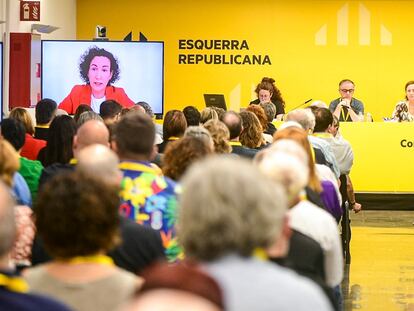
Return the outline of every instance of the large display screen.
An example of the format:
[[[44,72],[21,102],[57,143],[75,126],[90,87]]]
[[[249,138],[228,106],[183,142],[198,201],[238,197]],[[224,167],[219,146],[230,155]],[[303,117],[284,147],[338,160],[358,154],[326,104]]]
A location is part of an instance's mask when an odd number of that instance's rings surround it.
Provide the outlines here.
[[[42,80],[41,84],[42,98],[53,98],[59,105],[69,94],[74,95],[75,86],[84,93],[85,87],[78,87],[82,85],[89,85],[89,89],[98,90],[105,84],[114,86],[119,94],[123,90],[129,99],[136,103],[142,101],[149,103],[155,114],[163,114],[163,86],[164,46],[163,42],[136,42],[92,41],[55,41],[43,40],[42,45]],[[102,55],[102,48],[105,56],[98,57],[93,55]],[[98,54],[94,54],[97,50],[101,50]],[[116,76],[115,82],[110,80]],[[119,70],[114,71],[118,66]]]

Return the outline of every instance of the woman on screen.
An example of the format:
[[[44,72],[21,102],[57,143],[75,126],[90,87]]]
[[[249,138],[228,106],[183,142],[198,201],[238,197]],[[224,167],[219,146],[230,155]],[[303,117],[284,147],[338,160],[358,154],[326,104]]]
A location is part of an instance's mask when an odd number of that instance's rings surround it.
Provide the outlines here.
[[[399,122],[413,122],[414,120],[414,81],[410,81],[405,84],[406,99],[403,101],[398,102],[392,114],[392,119],[393,119]]]
[[[254,104],[258,104],[262,103],[271,102],[275,105],[276,109],[276,119],[281,120],[285,112],[284,107],[285,107],[285,103],[281,95],[280,90],[276,87],[275,82],[273,78],[264,77],[260,83],[257,86],[255,90],[258,98],[250,103],[250,105]]]
[[[135,104],[126,94],[123,88],[112,86],[112,84],[120,78],[120,71],[117,59],[109,52],[104,49],[94,46],[90,48],[81,56],[79,68],[81,78],[87,84],[81,85],[75,85],[68,96],[59,104],[59,108],[65,110],[70,114],[74,114],[79,105],[84,104],[91,106],[92,110],[99,113],[100,104],[106,100],[115,100],[124,107],[130,107]]]

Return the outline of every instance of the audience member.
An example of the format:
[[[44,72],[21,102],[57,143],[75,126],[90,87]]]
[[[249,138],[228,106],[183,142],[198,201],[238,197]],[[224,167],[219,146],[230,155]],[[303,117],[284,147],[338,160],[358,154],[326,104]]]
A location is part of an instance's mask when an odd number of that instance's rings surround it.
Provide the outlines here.
[[[197,161],[213,153],[214,149],[207,141],[199,138],[190,136],[186,136],[176,141],[170,143],[167,147],[164,155],[163,162],[163,166],[162,170],[164,175],[176,181],[178,181],[188,168],[192,164]]]
[[[82,113],[85,112],[89,111],[93,111],[91,107],[89,105],[85,104],[82,104],[77,107],[79,108],[77,108],[73,118],[74,118],[75,123],[78,123],[79,118]]]
[[[80,115],[76,123],[77,128],[81,127],[83,124],[90,120],[94,120],[103,121],[102,117],[97,113],[93,111],[86,111],[81,114]]]
[[[267,119],[267,126],[264,132],[266,134],[273,136],[276,131],[277,130],[275,126],[272,122],[274,119],[276,115],[276,109],[272,102],[262,102],[264,103],[260,103],[260,105],[263,109],[266,115]]]
[[[163,142],[160,144],[158,144],[158,149],[159,153],[164,153],[165,149],[169,142],[176,140],[183,136],[185,131],[187,127],[187,123],[184,115],[182,111],[176,110],[171,110],[166,113],[164,120],[163,127]]]
[[[215,110],[211,107],[205,107],[200,113],[200,124],[204,124],[206,122],[211,119],[215,119],[217,120],[219,119],[216,110]]]
[[[198,126],[200,123],[201,114],[197,108],[193,106],[188,106],[183,109],[183,110],[187,123],[188,126]]]
[[[74,120],[69,116],[63,115],[55,117],[50,126],[48,139],[46,147],[39,152],[38,159],[42,164],[45,167],[55,163],[59,163],[64,164],[68,163],[73,156],[72,148],[73,138],[76,132],[76,125]]]
[[[260,105],[251,105],[247,107],[246,111],[249,111],[254,113],[257,117],[262,127],[262,135],[266,143],[266,144],[274,142],[273,141],[273,139],[271,135],[267,134],[265,134],[265,132],[267,129],[268,124],[268,120],[264,110]]]
[[[11,268],[9,260],[16,238],[17,231],[14,208],[14,203],[9,191],[4,184],[0,182],[0,269],[0,277],[1,281],[0,288],[0,310],[36,311],[40,310],[45,311],[70,311],[67,307],[49,298],[34,294],[28,292],[29,287],[23,278],[21,278],[18,272]]]
[[[178,189],[177,184],[170,179],[162,175],[161,169],[150,163],[155,154],[155,149],[154,142],[155,132],[154,125],[150,117],[144,114],[136,112],[123,116],[114,129],[114,138],[112,142],[112,149],[116,151],[121,161],[120,168],[123,173],[120,196],[122,203],[120,210],[121,214],[141,224],[147,225],[160,232],[166,252],[167,259],[174,262],[181,253],[181,249],[178,245],[175,233],[175,225],[177,205],[176,198]]]
[[[112,259],[102,254],[113,248],[119,242],[119,218],[117,208],[119,200],[116,188],[96,179],[80,174],[71,173],[57,176],[45,185],[35,206],[35,221],[38,232],[44,242],[46,248],[55,259],[48,263],[26,270],[25,277],[34,292],[42,293],[61,300],[76,310],[114,310],[132,295],[136,287],[142,283],[142,279],[137,277],[130,273],[114,266]]]
[[[243,130],[240,135],[239,139],[242,145],[248,148],[255,149],[259,149],[265,146],[265,141],[262,134],[263,133],[263,129],[260,122],[255,114],[249,111],[243,111],[240,113],[241,119],[242,117]]]
[[[47,141],[48,135],[49,127],[52,121],[55,116],[57,108],[57,104],[54,100],[46,98],[39,101],[36,105],[35,110],[35,114],[36,124],[35,129],[34,138],[43,140]]]
[[[20,153],[22,157],[24,157],[30,160],[36,160],[38,155],[39,151],[46,146],[46,140],[36,139],[33,137],[34,133],[34,128],[33,123],[31,117],[29,113],[26,109],[19,107],[14,107],[9,114],[9,118],[18,120],[22,122],[25,128],[26,133],[25,136],[25,142]]]
[[[204,126],[209,132],[210,133],[214,143],[214,152],[217,153],[230,153],[231,151],[231,147],[229,143],[230,134],[228,129],[223,122],[222,122],[218,120],[212,119],[203,124],[205,125]]]
[[[144,272],[145,283],[137,293],[135,297],[122,311],[149,311],[158,310],[181,311],[220,311],[224,310],[224,305],[221,291],[216,281],[195,266],[187,265],[167,265],[165,264],[152,267]]]
[[[214,143],[210,133],[205,127],[198,125],[200,126],[189,126],[186,130],[184,134],[184,137],[194,137],[203,140],[206,144],[210,145],[211,148],[214,149]]]
[[[42,164],[38,161],[33,161],[26,158],[20,156],[20,165],[18,170],[19,174],[23,177],[27,184],[30,190],[31,198],[33,202],[35,201],[37,196],[39,183],[39,179],[42,172],[43,168]],[[8,141],[14,148],[16,152],[20,153],[25,141],[25,130],[23,125],[20,121],[13,119],[4,119],[1,123],[1,133],[2,137]]]
[[[155,120],[155,115],[153,111],[151,106],[147,103],[143,101],[139,101],[141,102],[137,102],[136,105],[137,107],[141,107],[144,109],[145,113],[151,117],[151,119]],[[158,144],[159,144],[162,142],[163,134],[163,127],[162,125],[155,122],[154,123],[157,136],[159,136],[161,140]]]
[[[102,102],[99,109],[99,114],[102,118],[104,121],[105,125],[110,126],[117,122],[119,119],[122,108],[122,107],[119,103],[114,100],[107,100],[103,102]]]
[[[287,242],[287,222],[285,218],[287,203],[286,197],[281,187],[260,173],[251,165],[243,160],[225,157],[201,161],[192,166],[183,178],[183,192],[180,198],[180,209],[178,225],[180,241],[186,251],[187,257],[201,262],[212,276],[217,280],[223,291],[226,310],[268,310],[269,306],[278,310],[331,310],[328,301],[318,287],[306,279],[300,277],[286,269],[252,256],[256,249],[256,254],[264,253],[263,249]]]
[[[243,131],[242,120],[240,116],[237,112],[232,111],[228,111],[223,115],[222,122],[227,126],[230,135],[230,139],[229,143],[232,148],[232,153],[237,155],[243,157],[250,159],[253,159],[257,152],[257,150],[255,149],[248,148],[242,145],[239,140],[241,132]]]

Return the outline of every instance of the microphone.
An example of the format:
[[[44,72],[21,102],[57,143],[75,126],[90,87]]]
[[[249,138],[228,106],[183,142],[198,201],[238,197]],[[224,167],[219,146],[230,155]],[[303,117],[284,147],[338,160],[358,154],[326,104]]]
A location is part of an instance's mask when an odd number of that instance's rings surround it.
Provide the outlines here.
[[[294,108],[289,111],[291,111],[295,110],[307,104],[313,100],[314,99],[309,99],[307,100],[303,103]]]

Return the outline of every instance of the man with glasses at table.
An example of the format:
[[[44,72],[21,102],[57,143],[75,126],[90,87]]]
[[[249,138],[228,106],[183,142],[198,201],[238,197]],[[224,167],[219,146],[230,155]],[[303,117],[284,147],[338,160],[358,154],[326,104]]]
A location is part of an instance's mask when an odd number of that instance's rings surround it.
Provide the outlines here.
[[[340,97],[332,101],[329,106],[330,111],[341,121],[350,122],[354,122],[363,121],[364,109],[363,103],[359,100],[353,97],[355,86],[354,82],[348,79],[345,79],[339,82],[339,89]]]

